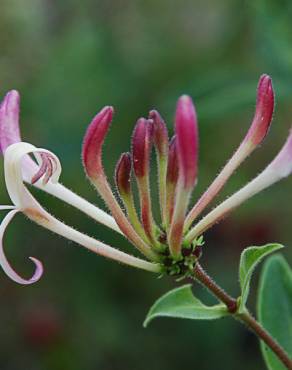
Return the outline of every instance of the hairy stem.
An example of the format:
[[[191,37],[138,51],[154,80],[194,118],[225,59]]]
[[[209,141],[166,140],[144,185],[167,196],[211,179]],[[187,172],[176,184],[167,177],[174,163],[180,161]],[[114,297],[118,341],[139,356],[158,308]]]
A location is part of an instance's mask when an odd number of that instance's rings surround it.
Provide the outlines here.
[[[236,299],[232,297],[221,288],[206,272],[199,263],[196,263],[193,271],[194,273],[194,277],[212,293],[217,299],[225,304],[228,310],[234,317],[238,319],[242,322],[258,336],[274,353],[285,366],[288,370],[292,370],[292,359],[290,359],[288,354],[285,351],[265,329],[255,320],[249,312],[245,312],[241,313],[237,312],[238,307]]]

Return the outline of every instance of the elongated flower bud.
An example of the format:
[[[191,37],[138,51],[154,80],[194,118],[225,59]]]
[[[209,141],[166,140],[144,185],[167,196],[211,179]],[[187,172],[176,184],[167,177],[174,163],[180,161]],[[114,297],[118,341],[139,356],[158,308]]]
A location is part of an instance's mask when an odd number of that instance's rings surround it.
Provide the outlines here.
[[[149,171],[153,132],[153,121],[140,118],[137,122],[133,133],[132,142],[132,151],[134,172],[136,176],[140,199],[141,217],[143,226],[146,234],[153,244],[156,245],[155,232],[156,226],[153,220],[149,180]]]
[[[169,146],[168,162],[167,175],[167,184],[172,184],[176,185],[177,181],[178,181],[179,171],[178,160],[176,144],[176,136],[174,135],[171,140]]]
[[[180,176],[183,182],[184,188],[188,189],[192,189],[195,183],[197,175],[198,149],[198,132],[196,112],[192,101],[190,97],[184,94],[178,101],[175,119],[175,128],[177,139],[177,150],[179,161]]]
[[[132,142],[133,161],[134,169],[135,174],[137,178],[141,178],[149,174],[149,164],[151,151],[152,141],[153,126],[153,122],[144,118],[140,118],[137,122],[133,133]]]
[[[255,146],[259,145],[263,140],[267,134],[272,121],[272,117],[274,109],[274,95],[271,78],[265,74],[261,76],[259,81],[257,94],[256,109],[253,121],[244,141],[247,142],[251,142]]]
[[[145,243],[149,244],[149,240],[146,235],[138,217],[135,206],[134,201],[131,184],[131,177],[132,161],[130,153],[123,153],[120,158],[117,164],[115,174],[115,179],[116,183],[119,193],[120,197],[122,200],[127,212],[128,217],[138,235],[143,239]]]
[[[190,242],[200,235],[206,230],[216,223],[245,201],[280,180],[288,176],[292,173],[292,129],[286,142],[276,157],[259,175],[238,191],[221,203],[208,214],[196,225],[187,233],[185,241]]]
[[[181,254],[185,217],[191,193],[196,181],[197,175],[198,149],[198,132],[196,112],[192,101],[189,96],[183,95],[178,101],[175,119],[176,143],[177,152],[179,164],[179,176],[178,183],[176,188],[175,203],[172,220],[168,237],[169,246],[171,253],[174,258],[179,258]]]
[[[193,222],[216,196],[220,191],[234,172],[247,157],[255,150],[257,146],[261,144],[267,134],[272,121],[272,117],[274,106],[274,95],[271,78],[267,75],[262,75],[259,80],[257,93],[256,110],[252,123],[243,141],[234,154],[221,171],[210,186],[200,198],[186,217],[185,226],[185,231],[187,231]]]
[[[172,219],[175,202],[175,192],[178,180],[179,172],[178,161],[176,147],[176,138],[174,135],[170,142],[169,147],[168,160],[166,190],[166,195],[167,201],[166,199],[167,222],[167,227],[168,227]]]
[[[91,178],[95,178],[103,174],[102,159],[101,161],[102,151],[102,146],[110,124],[112,120],[113,114],[113,108],[109,106],[106,106],[94,117],[86,132],[84,139],[82,151],[82,156],[84,165],[87,175]]]
[[[21,141],[20,135],[19,124],[19,103],[20,99],[19,94],[16,90],[12,90],[7,93],[0,106],[0,151],[3,153],[9,145]]]
[[[131,170],[132,166],[131,161],[131,157],[130,153],[123,153],[120,158],[117,164],[115,172],[115,178],[118,189],[120,194],[130,195],[131,191],[131,181],[130,183],[131,175]]]
[[[159,196],[162,224],[166,227],[167,220],[166,201],[167,203],[166,188],[167,167],[168,157],[168,133],[166,125],[164,121],[156,110],[152,110],[149,114],[149,118],[153,119],[153,139],[156,150],[158,170]]]
[[[153,120],[153,138],[154,144],[160,156],[167,156],[168,150],[168,131],[165,123],[161,116],[156,110],[153,110],[149,112],[149,118]]]
[[[156,256],[139,236],[123,212],[112,192],[103,169],[102,160],[102,145],[109,128],[112,119],[113,111],[113,107],[104,107],[95,117],[87,129],[84,140],[82,154],[84,166],[88,176],[106,203],[119,227],[127,238],[145,255],[149,258],[154,260]]]

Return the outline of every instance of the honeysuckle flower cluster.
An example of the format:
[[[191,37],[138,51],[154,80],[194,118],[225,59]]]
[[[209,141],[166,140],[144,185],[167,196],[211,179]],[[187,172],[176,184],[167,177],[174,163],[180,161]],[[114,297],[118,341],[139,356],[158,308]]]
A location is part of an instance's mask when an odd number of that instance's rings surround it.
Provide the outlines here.
[[[4,171],[7,190],[13,205],[1,206],[0,209],[9,211],[2,221],[0,228],[0,264],[7,275],[19,284],[30,284],[36,282],[43,273],[42,263],[33,257],[29,257],[35,263],[35,272],[30,279],[22,278],[9,264],[3,249],[3,235],[8,224],[17,213],[21,212],[34,222],[96,253],[131,266],[153,272],[181,276],[190,275],[202,252],[203,233],[249,198],[292,173],[292,132],[276,157],[260,174],[198,221],[198,217],[214,199],[240,164],[263,142],[271,124],[274,107],[274,94],[271,79],[268,75],[262,75],[258,85],[255,115],[243,141],[219,174],[189,211],[189,204],[193,190],[197,182],[198,164],[198,128],[196,111],[191,98],[185,95],[178,99],[175,115],[175,134],[170,140],[167,127],[160,114],[155,110],[150,111],[148,118],[138,118],[132,137],[131,151],[122,154],[116,166],[115,181],[119,199],[115,195],[104,171],[102,157],[102,148],[115,111],[109,106],[105,107],[95,116],[87,129],[83,143],[82,154],[84,168],[89,180],[95,187],[107,206],[109,213],[102,210],[73,192],[60,183],[61,165],[56,155],[46,149],[38,148],[21,140],[19,126],[19,95],[17,91],[10,91],[3,100],[0,107],[0,148],[4,158]],[[144,256],[139,258],[123,252],[81,232],[59,220],[47,211],[30,192],[27,183],[32,185],[48,193],[77,208],[98,222],[121,234]],[[160,210],[160,222],[155,220],[152,212],[153,202],[150,189],[151,152],[154,147],[156,152]],[[139,194],[139,208],[135,203],[132,183],[135,179]]]

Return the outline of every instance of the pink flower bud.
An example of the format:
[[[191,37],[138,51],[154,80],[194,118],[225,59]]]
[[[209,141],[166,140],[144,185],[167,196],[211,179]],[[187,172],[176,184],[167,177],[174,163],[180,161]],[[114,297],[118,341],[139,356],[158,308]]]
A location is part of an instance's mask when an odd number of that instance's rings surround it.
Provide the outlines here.
[[[166,156],[168,151],[168,133],[166,125],[164,121],[160,115],[156,110],[152,110],[149,114],[149,118],[153,120],[153,140],[156,148],[160,156]]]
[[[19,94],[16,90],[12,90],[7,93],[0,106],[0,151],[3,153],[9,145],[21,141],[20,135],[19,124],[19,101],[20,99]]]
[[[87,174],[90,178],[98,177],[99,175],[103,175],[103,170],[101,157],[102,153],[102,147],[104,140],[109,128],[113,115],[113,108],[109,106],[105,106],[94,118],[88,127],[84,138],[82,152],[83,163]]]
[[[194,105],[190,97],[185,95],[180,97],[178,101],[175,119],[175,128],[177,139],[177,151],[178,155],[180,176],[185,188],[190,189],[195,185],[197,174],[198,148],[198,134],[197,119]]]
[[[123,153],[120,158],[117,164],[115,172],[115,178],[118,190],[119,190],[120,194],[130,194],[131,192],[131,170],[132,166],[131,159],[131,154],[129,153]]]
[[[260,78],[258,86],[257,94],[256,109],[252,124],[246,136],[244,141],[250,141],[256,146],[260,144],[266,136],[272,121],[272,117],[274,109],[274,95],[271,78],[267,75],[263,74]]]
[[[176,143],[176,136],[173,136],[173,137],[170,142],[169,147],[168,161],[167,176],[167,183],[176,184],[178,179],[179,173],[178,161]]]
[[[140,118],[137,122],[133,133],[132,142],[132,150],[134,171],[137,178],[143,177],[147,175],[149,170],[149,165],[151,150],[152,143],[153,125],[153,120],[147,120],[144,118]]]

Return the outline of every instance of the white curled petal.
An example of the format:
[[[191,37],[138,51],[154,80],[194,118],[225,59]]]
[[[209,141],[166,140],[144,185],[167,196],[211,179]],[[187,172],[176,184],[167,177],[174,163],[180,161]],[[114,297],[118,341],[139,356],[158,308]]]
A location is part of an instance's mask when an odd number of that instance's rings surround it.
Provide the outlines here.
[[[20,142],[10,145],[5,152],[4,159],[5,180],[8,192],[13,202],[17,207],[22,208],[26,207],[37,206],[38,204],[25,187],[23,183],[22,164],[22,158],[31,153],[36,154],[41,152],[46,153],[53,158],[55,165],[55,171],[52,175],[52,181],[57,182],[61,172],[61,166],[59,161],[57,157],[52,153],[44,149],[37,148],[29,143]]]
[[[0,226],[0,264],[7,276],[11,278],[14,281],[20,284],[24,285],[28,285],[37,282],[43,274],[43,266],[40,261],[33,257],[29,257],[35,265],[35,271],[33,275],[30,279],[25,279],[19,276],[13,269],[9,263],[5,255],[3,248],[3,237],[6,229],[9,223],[19,210],[16,209],[9,212],[4,218]]]
[[[37,204],[36,200],[29,194],[23,184],[23,180],[30,183],[32,178],[38,171],[38,166],[28,155],[28,153],[34,153],[36,160],[40,162],[40,152],[47,153],[53,160],[54,173],[51,179],[47,184],[43,184],[40,178],[34,185],[34,186],[56,197],[78,209],[94,219],[117,232],[122,233],[115,221],[114,218],[99,208],[95,206],[57,182],[61,172],[61,167],[59,159],[52,153],[44,149],[37,148],[30,144],[21,142],[10,145],[5,152],[5,178],[8,191],[13,202],[20,207],[28,207],[33,202]]]
[[[0,205],[0,210],[9,210],[17,208],[16,207],[12,205]]]

